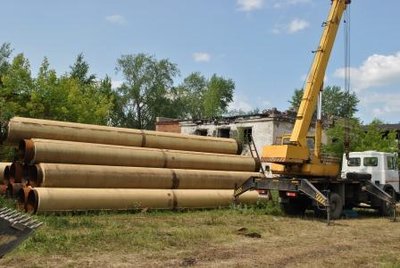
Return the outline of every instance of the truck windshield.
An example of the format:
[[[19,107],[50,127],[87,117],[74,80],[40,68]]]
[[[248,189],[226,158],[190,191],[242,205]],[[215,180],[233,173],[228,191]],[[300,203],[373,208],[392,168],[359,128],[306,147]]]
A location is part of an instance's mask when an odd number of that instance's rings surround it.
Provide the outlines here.
[[[365,157],[363,160],[363,165],[366,166],[378,166],[378,158],[376,157]]]
[[[357,157],[353,158],[349,158],[347,162],[347,164],[349,167],[354,166],[360,166],[361,164],[361,159]]]

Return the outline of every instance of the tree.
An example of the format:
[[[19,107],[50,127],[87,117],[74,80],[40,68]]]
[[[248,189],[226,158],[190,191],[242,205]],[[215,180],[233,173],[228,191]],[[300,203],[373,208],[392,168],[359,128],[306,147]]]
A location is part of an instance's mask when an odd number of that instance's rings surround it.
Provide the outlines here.
[[[173,83],[173,79],[179,72],[177,66],[166,59],[156,60],[154,57],[143,54],[136,55],[124,55],[119,58],[117,62],[117,71],[121,71],[125,80],[121,86],[117,89],[118,91],[116,103],[117,116],[114,120],[113,124],[128,127],[150,129],[154,128],[156,116],[166,116],[172,100],[171,90]]]
[[[178,87],[176,100],[179,100],[185,108],[182,116],[194,119],[209,119],[218,117],[227,112],[228,105],[233,99],[233,93],[235,86],[234,82],[230,79],[226,79],[215,74],[209,79],[207,79],[199,73],[193,73],[184,79],[183,83]]]
[[[96,78],[97,77],[93,74],[89,74],[89,64],[84,60],[84,56],[83,53],[79,53],[77,57],[75,63],[69,68],[71,69],[70,74],[71,77],[77,79],[80,83],[85,84],[91,84],[95,82]]]
[[[59,104],[59,100],[63,98],[64,96],[58,92],[59,81],[55,70],[50,69],[50,65],[47,58],[45,57],[42,62],[37,77],[34,82],[34,88],[33,88],[29,102],[26,104],[29,111],[29,116],[36,118],[51,118],[55,119],[54,109],[56,109]]]
[[[354,150],[360,151],[373,150],[385,152],[398,152],[398,147],[396,137],[396,132],[393,130],[386,133],[384,129],[382,129],[383,122],[375,118],[370,124],[366,126],[361,140],[357,144]]]
[[[349,120],[338,120],[333,127],[327,130],[327,135],[330,141],[328,144],[323,146],[324,152],[341,157],[345,150],[344,146],[345,142],[345,132],[348,128],[349,140],[349,151],[362,151],[373,150],[387,152],[396,152],[398,148],[395,131],[386,132],[381,128],[382,122],[376,119],[366,126],[362,126],[358,119],[351,119]]]
[[[355,93],[352,93],[341,90],[339,86],[328,86],[323,90],[322,99],[322,111],[323,115],[329,118],[352,118],[354,114],[357,110],[357,105],[359,101]],[[302,99],[303,95],[303,89],[296,89],[289,102],[291,106],[290,108],[297,111]]]
[[[234,82],[230,79],[225,79],[214,74],[211,78],[208,83],[208,89],[204,95],[204,114],[206,118],[212,118],[220,116],[224,113],[227,112],[227,108],[229,104],[233,99],[233,93],[235,86]]]
[[[6,125],[7,120],[16,115],[25,116],[29,114],[25,104],[29,100],[33,84],[33,80],[31,76],[29,61],[25,58],[23,54],[19,54],[13,58],[12,62],[9,64],[7,60],[10,55],[11,50],[8,45],[1,47],[3,56],[2,63],[0,90],[0,125],[3,130]],[[12,147],[0,147],[0,160],[12,160],[14,157],[14,151]]]
[[[190,74],[184,79],[182,84],[177,88],[175,94],[175,99],[177,103],[178,101],[181,108],[182,106],[181,117],[183,118],[202,119],[204,116],[204,95],[207,90],[207,79],[202,75],[198,71]]]
[[[9,60],[9,58],[12,52],[12,50],[9,43],[3,43],[0,48],[0,89],[3,85],[3,77],[4,75],[7,71],[10,65]]]
[[[31,76],[30,66],[29,61],[25,58],[23,54],[18,54],[12,61],[2,77],[2,85],[0,89],[0,103],[3,103],[2,108],[0,112],[0,120],[2,121],[7,120],[15,115],[25,116],[29,114],[25,104],[29,101],[33,86],[33,80]]]

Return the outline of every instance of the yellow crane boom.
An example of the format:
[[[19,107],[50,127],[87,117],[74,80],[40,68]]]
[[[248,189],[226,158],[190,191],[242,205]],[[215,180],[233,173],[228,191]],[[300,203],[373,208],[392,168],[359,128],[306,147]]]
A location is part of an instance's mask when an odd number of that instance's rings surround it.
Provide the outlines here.
[[[288,144],[264,146],[261,160],[272,163],[271,167],[273,173],[280,174],[293,175],[335,177],[339,172],[339,165],[332,162],[326,162],[320,158],[319,150],[320,146],[321,124],[317,122],[316,130],[315,145],[316,152],[312,155],[307,145],[307,136],[316,107],[319,94],[322,89],[324,77],[330,56],[337,33],[342,16],[348,4],[350,4],[351,0],[332,0],[331,8],[327,20],[323,25],[324,29],[318,48],[315,52],[313,63],[308,76],[303,95],[298,111],[294,127]]]

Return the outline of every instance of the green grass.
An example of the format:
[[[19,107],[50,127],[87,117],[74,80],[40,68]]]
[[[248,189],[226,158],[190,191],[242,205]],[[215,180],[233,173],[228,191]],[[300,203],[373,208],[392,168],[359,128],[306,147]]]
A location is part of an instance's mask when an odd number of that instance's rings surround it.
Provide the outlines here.
[[[186,210],[180,211],[151,211],[143,213],[137,212],[92,212],[75,214],[71,213],[42,215],[36,218],[44,223],[33,236],[19,247],[18,254],[34,254],[45,255],[50,253],[57,254],[70,254],[82,250],[95,252],[99,250],[112,251],[129,249],[137,252],[144,251],[159,251],[168,248],[180,248],[200,246],[211,242],[230,241],[235,238],[234,230],[230,227],[233,221],[240,225],[238,217],[272,214],[276,215],[280,214],[279,208],[271,204],[258,204],[254,206],[235,206],[229,209],[205,210],[190,211]]]
[[[375,215],[363,215],[356,219],[336,221],[329,227],[324,221],[307,216],[303,218],[284,217],[277,202],[257,203],[253,206],[234,206],[225,209],[203,210],[157,211],[91,212],[47,214],[35,217],[44,223],[32,236],[0,262],[0,266],[46,267],[59,266],[63,267],[92,266],[116,266],[129,267],[135,262],[135,266],[152,267],[179,266],[186,261],[194,259],[201,266],[229,266],[252,267],[255,259],[262,266],[297,266],[376,267],[399,267],[400,259],[400,245],[398,241],[400,234],[399,223],[393,223],[385,218],[380,218]],[[249,234],[256,234],[262,237],[253,237]]]

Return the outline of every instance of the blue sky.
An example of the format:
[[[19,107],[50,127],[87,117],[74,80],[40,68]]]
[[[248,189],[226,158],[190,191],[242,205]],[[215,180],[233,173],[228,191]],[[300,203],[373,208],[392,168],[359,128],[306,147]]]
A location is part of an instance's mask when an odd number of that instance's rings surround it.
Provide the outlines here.
[[[302,87],[313,57],[311,51],[316,49],[322,29],[320,24],[326,19],[330,5],[330,0],[150,0],[123,0],[17,1],[6,1],[2,0],[0,43],[10,42],[16,53],[23,52],[30,61],[34,76],[45,55],[49,59],[51,66],[60,74],[67,72],[79,53],[83,52],[93,72],[99,77],[111,76],[116,86],[122,81],[122,76],[115,72],[116,61],[123,54],[147,53],[159,59],[166,58],[178,65],[181,73],[177,83],[192,72],[198,71],[208,76],[214,73],[234,80],[236,84],[235,99],[231,107],[247,111],[256,108],[265,109],[275,107],[283,111],[289,107],[288,101],[294,89]],[[353,0],[350,8],[351,20],[351,70],[352,88],[361,101],[358,115],[366,124],[375,117],[391,123],[400,123],[400,93],[398,89],[400,85],[400,0]],[[344,63],[344,50],[343,31],[340,30],[327,72],[325,85],[344,85],[341,73]]]

